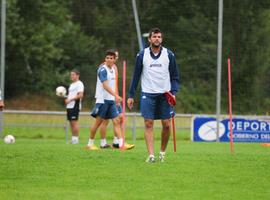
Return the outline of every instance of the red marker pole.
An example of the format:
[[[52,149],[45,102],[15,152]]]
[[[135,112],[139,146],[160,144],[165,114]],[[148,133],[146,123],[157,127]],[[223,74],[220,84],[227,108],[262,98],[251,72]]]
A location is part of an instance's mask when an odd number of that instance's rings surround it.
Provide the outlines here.
[[[122,89],[122,112],[123,110],[122,116],[123,114],[122,123],[122,130],[123,142],[123,146],[125,143],[125,124],[126,118],[125,120],[126,108],[126,62],[124,59],[123,64],[123,68]]]
[[[229,102],[229,111],[230,127],[230,149],[232,155],[234,151],[233,136],[232,119],[232,95],[231,84],[232,86],[231,81],[231,65],[230,58],[228,58],[228,94],[229,100],[228,98]]]
[[[174,148],[174,152],[176,152],[176,136],[175,123],[175,118],[173,114],[172,118],[172,122],[173,134],[173,140]]]

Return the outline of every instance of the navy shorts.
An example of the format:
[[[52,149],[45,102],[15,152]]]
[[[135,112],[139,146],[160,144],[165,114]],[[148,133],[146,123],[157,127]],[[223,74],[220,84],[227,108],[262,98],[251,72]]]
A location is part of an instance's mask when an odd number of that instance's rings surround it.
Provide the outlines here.
[[[152,120],[161,119],[170,119],[174,114],[174,112],[172,106],[169,105],[166,98],[164,94],[155,94],[143,93],[142,91],[141,96],[141,108],[140,106],[142,117],[144,117],[146,119],[154,119]]]
[[[95,106],[91,112],[91,116],[96,117],[94,118],[99,117],[103,119],[112,119],[116,118],[119,114],[119,112],[116,105],[114,101],[106,100],[105,99],[104,103],[99,103],[95,104]]]
[[[67,109],[67,120],[71,121],[74,120],[78,120],[79,116],[79,109],[75,108],[71,109]]]

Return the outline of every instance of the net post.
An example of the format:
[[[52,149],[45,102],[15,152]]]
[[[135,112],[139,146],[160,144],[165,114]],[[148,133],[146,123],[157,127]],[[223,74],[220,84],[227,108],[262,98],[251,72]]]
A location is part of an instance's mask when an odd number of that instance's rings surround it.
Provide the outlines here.
[[[230,151],[232,155],[234,151],[233,139],[233,135],[232,122],[232,90],[231,86],[232,88],[231,79],[231,64],[230,59],[229,57],[227,61],[228,63],[228,93],[229,111],[230,127]]]

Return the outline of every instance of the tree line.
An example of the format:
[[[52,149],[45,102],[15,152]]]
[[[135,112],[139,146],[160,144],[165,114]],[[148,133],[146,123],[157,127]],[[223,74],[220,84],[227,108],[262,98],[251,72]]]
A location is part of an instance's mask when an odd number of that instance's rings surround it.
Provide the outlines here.
[[[131,1],[123,0],[90,0],[23,0],[7,0],[6,67],[6,99],[16,97],[26,93],[30,93],[52,97],[56,86],[69,84],[69,71],[73,68],[78,68],[81,72],[81,78],[86,86],[86,98],[89,103],[93,103],[97,66],[102,62],[105,49],[116,48],[120,51],[120,60],[118,64],[120,67],[123,59],[127,60],[127,83],[129,83],[132,74],[135,57],[139,50]],[[181,79],[181,90],[177,95],[178,102],[176,108],[177,112],[194,113],[215,113],[216,85],[216,59],[218,12],[218,2],[214,0],[204,0],[200,1],[192,0],[170,0],[157,2],[153,0],[137,0],[137,5],[142,33],[147,32],[152,27],[159,27],[164,33],[164,45],[175,52]],[[244,1],[229,0],[224,2],[222,93],[222,111],[227,113],[227,80],[226,59],[231,56],[232,64],[233,107],[234,113],[265,114],[270,110],[270,85],[269,74],[270,62],[269,58],[270,52],[270,0]],[[143,38],[146,44],[148,40]]]

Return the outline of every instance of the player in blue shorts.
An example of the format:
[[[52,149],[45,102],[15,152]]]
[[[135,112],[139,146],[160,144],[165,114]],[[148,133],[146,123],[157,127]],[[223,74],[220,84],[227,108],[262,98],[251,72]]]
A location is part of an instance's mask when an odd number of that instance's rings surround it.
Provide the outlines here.
[[[91,113],[92,116],[96,118],[95,122],[90,130],[90,134],[89,141],[87,145],[87,149],[91,150],[95,150],[99,149],[94,145],[94,140],[96,132],[99,127],[105,120],[110,119],[113,121],[114,131],[119,140],[119,145],[121,149],[125,150],[125,146],[123,144],[123,140],[121,132],[121,128],[119,118],[118,119],[119,112],[116,105],[116,101],[117,102],[121,103],[122,99],[118,94],[115,89],[115,83],[116,77],[115,70],[113,66],[115,62],[115,52],[109,49],[106,53],[105,60],[104,64],[98,68],[97,77],[96,92],[95,96],[96,102],[95,106]]]
[[[107,144],[106,138],[106,134],[108,123],[109,125],[109,120],[104,120],[104,121],[100,126],[100,136],[101,134],[100,148],[111,148],[111,145]],[[116,63],[119,57],[119,53],[118,50],[114,49],[111,50],[114,51],[116,55],[115,59],[115,63],[113,66],[113,67],[115,71],[116,78],[115,79],[115,90],[117,94],[118,95],[119,95],[118,82],[119,79],[118,70]],[[117,103],[117,108],[119,113],[118,118],[119,116],[120,123],[122,126],[123,118],[122,107],[120,102]],[[114,132],[114,137],[112,146],[114,147],[112,148],[119,148],[119,140],[115,133]],[[132,144],[125,143],[125,147],[128,149],[131,149],[135,147],[135,146],[136,145]]]
[[[145,140],[149,155],[146,162],[155,162],[154,149],[154,143],[153,128],[154,120],[161,119],[162,124],[161,141],[161,147],[159,155],[160,162],[164,162],[165,151],[169,140],[171,125],[171,117],[173,113],[173,109],[168,103],[164,94],[164,93],[170,91],[174,96],[178,90],[180,85],[178,68],[176,62],[174,54],[168,49],[162,46],[162,33],[159,28],[154,28],[149,31],[149,35],[148,39],[150,46],[141,51],[137,54],[135,67],[132,81],[130,85],[128,102],[128,106],[131,110],[133,108],[135,91],[141,78],[141,86],[142,90],[141,95],[141,113],[144,118],[145,128]]]

